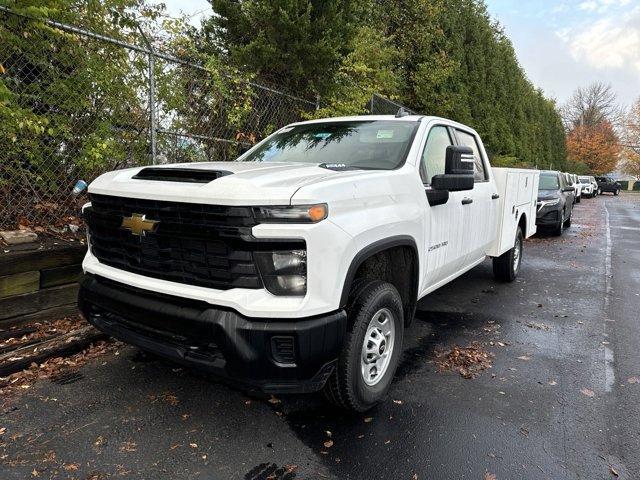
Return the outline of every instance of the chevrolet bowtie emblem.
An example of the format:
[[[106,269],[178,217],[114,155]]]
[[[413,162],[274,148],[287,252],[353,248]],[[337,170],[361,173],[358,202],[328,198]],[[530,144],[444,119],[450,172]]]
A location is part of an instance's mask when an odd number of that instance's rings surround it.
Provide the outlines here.
[[[144,236],[148,232],[152,232],[156,230],[159,221],[151,220],[146,219],[146,215],[142,214],[134,213],[129,217],[124,217],[122,221],[121,228],[131,231],[132,234],[139,236]]]

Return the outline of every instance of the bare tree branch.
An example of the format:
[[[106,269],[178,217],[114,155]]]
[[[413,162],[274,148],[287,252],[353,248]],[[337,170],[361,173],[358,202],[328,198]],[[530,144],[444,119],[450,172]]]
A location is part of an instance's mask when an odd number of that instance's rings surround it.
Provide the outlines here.
[[[618,104],[615,93],[612,89],[610,85],[599,82],[595,82],[585,87],[579,87],[562,108],[561,111],[565,127],[568,131],[578,126],[582,126],[593,127],[605,121],[609,122],[617,129],[623,121],[624,115],[624,111]]]

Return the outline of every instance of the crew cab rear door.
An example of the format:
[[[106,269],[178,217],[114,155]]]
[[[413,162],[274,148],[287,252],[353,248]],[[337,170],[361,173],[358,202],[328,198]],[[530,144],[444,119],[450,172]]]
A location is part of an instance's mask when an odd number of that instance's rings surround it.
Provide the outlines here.
[[[474,189],[464,192],[468,202],[463,210],[466,259],[463,266],[476,262],[484,257],[494,239],[498,218],[498,209],[499,205],[496,186],[490,175],[490,167],[480,139],[472,132],[456,127],[454,131],[457,143],[471,148],[474,153]]]

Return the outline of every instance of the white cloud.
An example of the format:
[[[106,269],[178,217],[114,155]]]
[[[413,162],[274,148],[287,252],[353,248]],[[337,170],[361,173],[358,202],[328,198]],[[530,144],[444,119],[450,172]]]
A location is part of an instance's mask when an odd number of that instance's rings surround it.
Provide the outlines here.
[[[573,58],[578,61],[584,61],[596,69],[610,68],[633,69],[640,75],[640,7],[637,7],[627,14],[623,16],[614,15],[605,17],[592,23],[586,24],[557,32],[560,37],[566,42]]]
[[[591,13],[596,13],[601,14],[605,13],[613,8],[626,6],[631,3],[631,0],[587,0],[578,4],[578,9]]]

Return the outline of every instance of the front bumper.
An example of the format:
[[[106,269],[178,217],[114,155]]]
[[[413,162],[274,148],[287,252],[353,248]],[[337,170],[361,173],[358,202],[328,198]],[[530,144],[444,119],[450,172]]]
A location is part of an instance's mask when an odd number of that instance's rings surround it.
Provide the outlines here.
[[[87,320],[102,331],[125,342],[180,363],[197,367],[246,387],[255,388],[268,393],[293,393],[312,392],[321,389],[332,372],[346,333],[346,313],[342,310],[319,316],[286,320],[249,318],[229,309],[213,306],[207,303],[143,290],[93,275],[85,275],[81,282],[78,304]]]
[[[536,221],[536,226],[555,226],[558,224],[560,217],[560,210],[557,209],[557,206],[554,206],[554,209],[549,209],[546,207],[544,207],[537,212]]]

